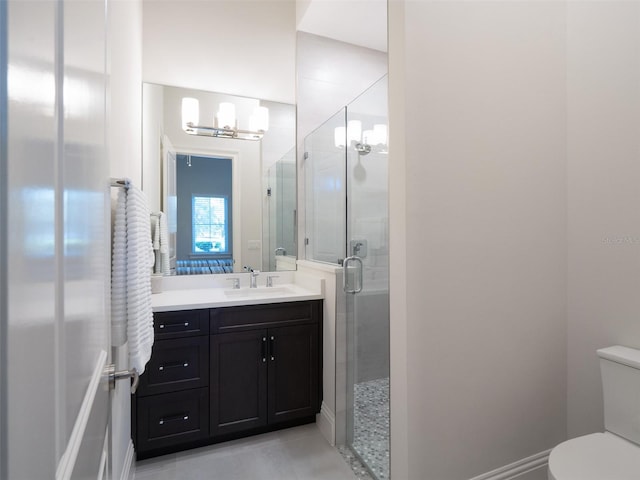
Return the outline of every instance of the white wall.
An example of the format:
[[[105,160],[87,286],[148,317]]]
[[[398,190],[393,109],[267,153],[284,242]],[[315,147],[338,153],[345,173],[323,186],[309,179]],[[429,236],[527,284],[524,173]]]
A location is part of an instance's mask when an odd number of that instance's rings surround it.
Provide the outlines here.
[[[345,364],[346,353],[343,345],[340,351],[336,351],[336,339],[338,324],[345,325],[344,311],[340,315],[338,304],[345,303],[337,297],[343,294],[341,288],[336,288],[341,281],[341,271],[340,267],[303,260],[297,260],[297,273],[322,278],[324,282],[324,293],[322,335],[322,404],[321,411],[316,420],[320,430],[330,444],[343,444],[345,439],[345,431],[337,426],[345,424],[345,403],[337,404],[337,396],[344,398],[344,389],[346,385]]]
[[[387,0],[368,0],[364,1],[342,0],[296,0],[296,10],[297,30],[306,32],[323,37],[332,38],[351,45],[356,45],[384,52],[387,52]]]
[[[157,212],[162,210],[161,196],[162,188],[162,140],[164,132],[164,88],[160,85],[145,83],[141,86],[143,90],[142,135],[142,188],[148,200],[150,211]]]
[[[640,348],[640,189],[638,185],[640,166],[638,155],[640,144],[640,57],[638,53],[640,42],[640,5],[636,2],[568,2],[568,9],[568,167],[569,244],[568,349],[568,432],[570,437],[603,430],[603,420],[601,379],[596,349],[615,344]]]
[[[392,478],[468,479],[551,448],[566,437],[566,216],[565,5],[559,2],[404,2],[390,9],[391,111],[390,167],[391,183],[391,372]]]
[[[142,58],[142,0],[118,1],[110,3],[109,49],[110,53],[110,97],[109,145],[110,169],[112,177],[126,177],[131,179],[134,184],[140,187],[142,176],[141,152],[142,84],[141,70]]]
[[[298,117],[298,138],[299,142],[343,107],[352,101],[365,90],[387,73],[387,57],[386,53],[303,32],[298,32],[297,41],[297,95]]]
[[[127,177],[140,188],[142,180],[142,139],[141,121],[142,117],[142,4],[140,0],[114,1],[109,4],[109,19],[108,40],[110,55],[109,69],[110,102],[109,121],[109,156],[111,177]],[[126,479],[133,473],[130,469],[132,460],[133,446],[131,442],[131,396],[128,382],[118,382],[112,400],[111,434],[112,438],[111,461],[111,473],[114,480]],[[128,351],[126,346],[113,349],[112,356],[117,370],[128,370]],[[117,193],[116,189],[112,189],[112,199]]]
[[[211,1],[185,0],[177,1],[155,0],[144,0],[143,81],[232,94],[295,104],[295,0],[221,0]]]

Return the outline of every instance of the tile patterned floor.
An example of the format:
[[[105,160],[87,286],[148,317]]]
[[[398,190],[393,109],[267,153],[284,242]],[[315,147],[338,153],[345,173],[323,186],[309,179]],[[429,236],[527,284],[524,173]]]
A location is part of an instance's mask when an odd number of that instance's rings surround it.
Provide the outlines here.
[[[262,480],[267,479],[290,480],[356,480],[357,477],[335,448],[331,447],[324,438],[315,424],[311,424],[270,433],[141,461],[136,463],[135,480]]]
[[[354,385],[354,440],[352,446],[356,453],[361,457],[378,480],[389,480],[389,379],[383,378]]]
[[[371,475],[367,469],[355,455],[349,447],[343,445],[336,447],[344,459],[350,466],[355,475],[358,480],[375,480]]]

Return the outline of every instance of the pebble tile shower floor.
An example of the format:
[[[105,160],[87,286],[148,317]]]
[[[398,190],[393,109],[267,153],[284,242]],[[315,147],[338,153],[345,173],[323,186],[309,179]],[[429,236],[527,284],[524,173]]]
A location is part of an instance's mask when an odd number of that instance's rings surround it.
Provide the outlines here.
[[[365,461],[377,480],[389,480],[389,379],[385,378],[359,383],[354,386],[354,433],[353,450]],[[358,479],[363,480],[373,479],[359,461],[347,447],[340,447],[339,451],[352,468]]]

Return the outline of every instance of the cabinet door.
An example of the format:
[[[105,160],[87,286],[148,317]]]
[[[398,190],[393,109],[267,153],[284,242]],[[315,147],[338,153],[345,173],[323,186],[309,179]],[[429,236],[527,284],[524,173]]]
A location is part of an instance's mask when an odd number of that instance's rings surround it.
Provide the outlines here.
[[[318,381],[319,369],[318,346],[318,326],[314,324],[274,328],[268,330],[269,352],[268,387],[268,419],[270,424],[311,416],[318,412]]]
[[[210,410],[211,418],[211,435],[216,436],[250,429],[266,425],[267,421],[266,399],[267,393],[267,330],[255,330],[242,332],[216,335],[211,336],[210,362],[211,380],[210,386],[211,390]]]

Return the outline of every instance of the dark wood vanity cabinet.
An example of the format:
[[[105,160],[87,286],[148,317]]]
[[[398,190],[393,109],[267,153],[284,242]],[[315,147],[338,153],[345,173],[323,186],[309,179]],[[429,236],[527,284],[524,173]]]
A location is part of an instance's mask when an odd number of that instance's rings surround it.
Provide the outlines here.
[[[154,328],[155,336],[151,359],[146,366],[144,374],[140,376],[140,383],[137,392],[132,398],[132,435],[139,458],[154,455],[149,452],[158,452],[183,444],[207,440],[209,434],[209,310],[204,310],[158,313],[154,315]]]
[[[151,359],[140,379],[140,388],[133,398],[132,431],[139,459],[284,427],[314,421],[321,404],[321,334],[322,300],[306,301],[160,313],[153,315],[156,338]]]
[[[318,302],[298,302],[294,303],[265,305],[240,309],[220,309],[212,311],[210,355],[211,383],[211,431],[213,435],[222,435],[250,428],[287,422],[315,415],[319,410],[320,377],[319,322],[320,314]]]

